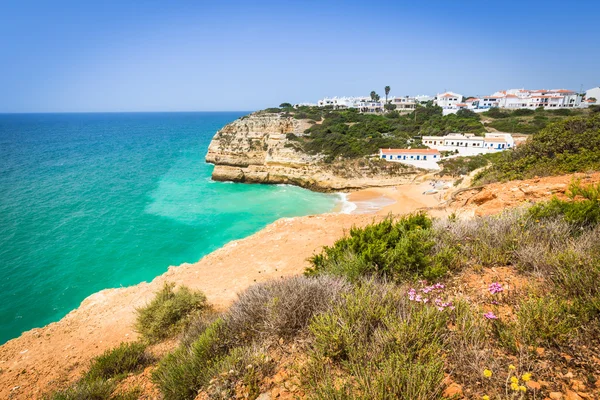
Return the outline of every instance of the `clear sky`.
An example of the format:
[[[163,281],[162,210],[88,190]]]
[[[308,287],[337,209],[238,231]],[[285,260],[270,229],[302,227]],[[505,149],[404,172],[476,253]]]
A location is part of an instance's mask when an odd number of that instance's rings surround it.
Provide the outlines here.
[[[384,85],[391,85],[391,95],[435,94],[446,89],[466,95],[481,95],[512,87],[585,89],[600,85],[600,0],[591,1],[460,1],[259,1],[61,1],[4,0],[0,5],[0,112],[255,110],[288,102],[314,102],[321,97],[339,95],[367,95],[373,89],[382,94]]]

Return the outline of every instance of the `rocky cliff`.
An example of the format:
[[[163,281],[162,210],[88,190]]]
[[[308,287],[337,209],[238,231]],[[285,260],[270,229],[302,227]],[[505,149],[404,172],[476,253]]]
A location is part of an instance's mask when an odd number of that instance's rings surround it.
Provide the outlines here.
[[[332,164],[324,164],[322,156],[309,154],[304,151],[298,141],[292,139],[292,134],[301,138],[314,121],[299,120],[289,116],[259,112],[245,116],[227,125],[215,134],[209,146],[206,161],[215,165],[212,176],[214,180],[253,183],[268,183],[273,184],[286,183],[321,191],[330,191],[402,184],[412,181],[420,173],[413,168],[399,164],[387,164],[378,160],[360,160],[339,162]]]

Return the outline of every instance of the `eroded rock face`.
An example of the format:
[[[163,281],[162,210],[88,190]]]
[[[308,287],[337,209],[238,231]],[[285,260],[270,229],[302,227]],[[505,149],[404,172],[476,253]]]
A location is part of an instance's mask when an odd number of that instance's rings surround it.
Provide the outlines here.
[[[278,114],[252,114],[241,118],[227,125],[215,134],[209,146],[206,161],[218,165],[245,167],[252,165],[289,165],[294,166],[311,164],[320,160],[319,156],[311,156],[298,150],[294,143],[286,138],[287,133],[299,136],[304,135],[304,131],[312,125],[305,120],[298,120],[291,117],[284,117]]]
[[[255,113],[239,119],[227,125],[215,134],[209,146],[205,161],[215,164],[212,176],[213,180],[251,183],[290,184],[321,191],[330,191],[402,184],[412,181],[417,173],[414,168],[394,166],[395,172],[390,172],[389,168],[379,168],[380,172],[374,172],[370,168],[366,173],[364,167],[358,167],[350,162],[341,171],[322,162],[324,156],[307,154],[295,140],[288,138],[289,133],[301,137],[312,124],[307,120],[299,120],[279,114]]]

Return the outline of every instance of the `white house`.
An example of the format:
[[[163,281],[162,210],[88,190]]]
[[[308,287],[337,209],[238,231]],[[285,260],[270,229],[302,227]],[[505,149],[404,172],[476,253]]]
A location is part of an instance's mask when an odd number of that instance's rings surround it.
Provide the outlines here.
[[[437,163],[441,158],[439,151],[434,149],[380,149],[379,156],[389,162],[398,162],[426,169],[439,170],[440,168]]]
[[[445,136],[422,136],[422,143],[430,148],[442,151],[458,152],[460,156],[468,156],[500,151],[508,149],[514,148],[515,144],[511,134],[507,133],[496,132],[492,133],[486,133],[485,137],[478,136],[469,133],[465,134],[455,133],[451,133]]]
[[[444,92],[446,93],[437,94],[435,102],[436,104],[444,109],[456,109],[458,104],[462,102],[463,95],[452,92]]]
[[[402,111],[403,110],[413,110],[416,108],[417,100],[413,97],[406,96],[404,97],[393,97],[389,99],[388,100],[389,103],[394,105],[396,106],[396,110]]]
[[[580,107],[582,103],[581,100],[581,95],[571,90],[565,89],[554,89],[550,90],[542,89],[535,90],[515,89],[498,91],[491,95],[482,97],[477,107],[481,109],[487,109],[495,107],[510,109],[518,109],[523,108],[534,109],[539,107],[543,107],[547,109]]]
[[[588,104],[600,104],[600,87],[596,87],[586,91],[586,95],[585,96],[588,101]],[[595,98],[596,100],[595,102],[589,101],[591,98]]]

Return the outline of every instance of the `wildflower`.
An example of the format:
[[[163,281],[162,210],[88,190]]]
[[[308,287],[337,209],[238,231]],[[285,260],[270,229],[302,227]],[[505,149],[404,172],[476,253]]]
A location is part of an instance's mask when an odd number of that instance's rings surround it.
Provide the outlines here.
[[[489,292],[492,294],[503,292],[504,289],[503,288],[501,284],[497,282],[493,282],[495,283],[490,284],[488,288]]]
[[[525,382],[527,382],[531,380],[531,375],[530,373],[526,373],[522,375],[521,379]]]
[[[489,378],[493,375],[492,371],[488,369],[485,369],[483,372],[484,377]]]
[[[510,379],[512,383],[518,384],[518,380],[519,381],[517,377],[513,376]]]
[[[490,319],[498,319],[498,318],[494,313],[490,311],[490,312],[485,313],[484,316],[485,318]]]
[[[509,370],[514,370],[517,368],[512,364],[509,365]]]
[[[515,382],[511,383],[511,388],[513,391],[517,391],[519,390],[519,386],[518,383],[513,383]]]
[[[490,397],[488,395],[484,395],[483,397],[482,395],[482,400],[490,400]]]
[[[521,385],[520,387],[519,385],[519,390],[522,392],[526,392],[527,390],[527,388],[525,386]]]

